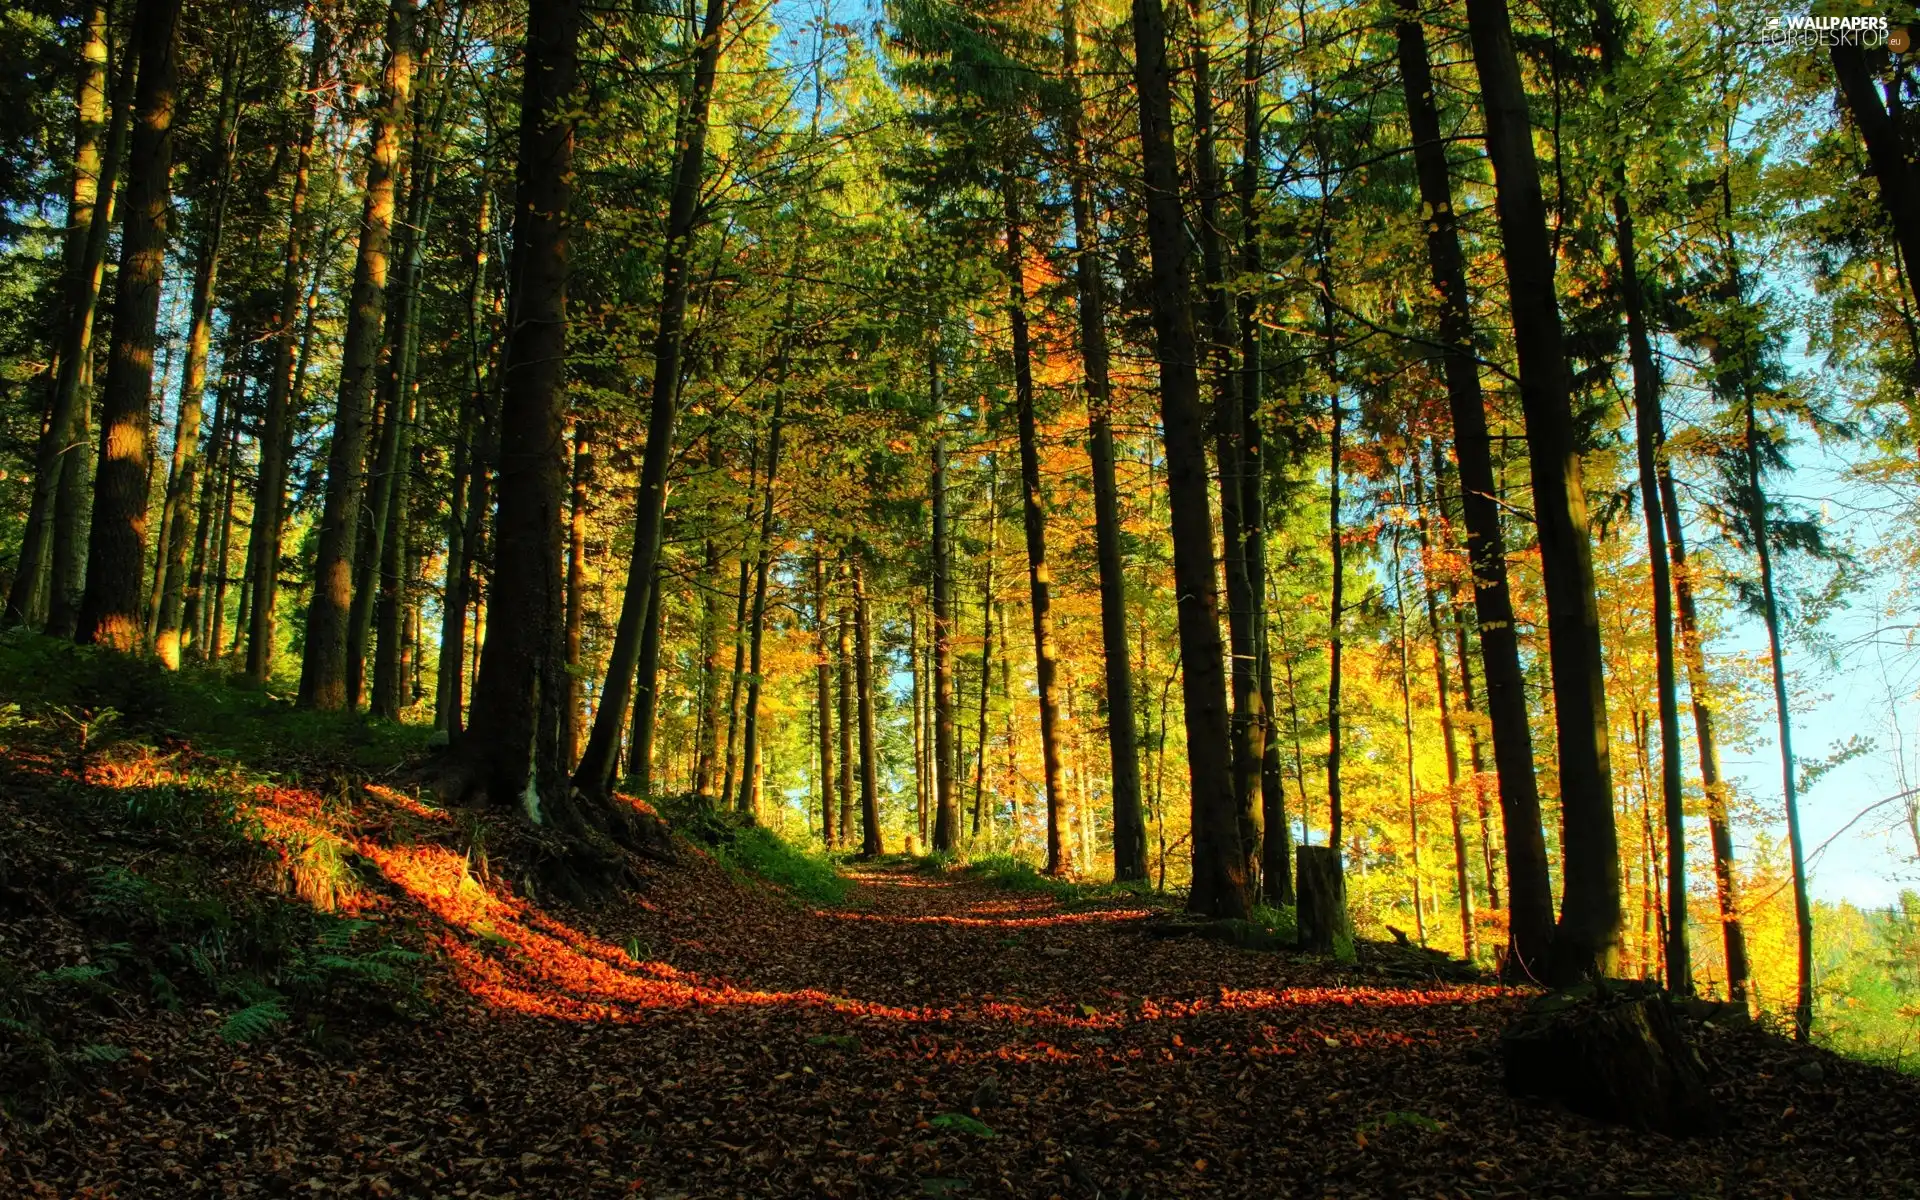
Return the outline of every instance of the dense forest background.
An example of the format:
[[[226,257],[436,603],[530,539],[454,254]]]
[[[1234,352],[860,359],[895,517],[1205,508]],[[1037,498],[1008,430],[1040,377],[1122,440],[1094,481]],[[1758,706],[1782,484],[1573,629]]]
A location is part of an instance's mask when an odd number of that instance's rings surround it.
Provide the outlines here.
[[[1351,921],[1544,980],[1622,973],[1743,1000],[1799,1031],[1893,1058],[1908,1053],[1920,986],[1920,895],[1883,912],[1812,901],[1797,798],[1881,745],[1865,735],[1909,696],[1842,696],[1863,736],[1793,753],[1791,732],[1849,652],[1826,622],[1855,601],[1885,612],[1875,653],[1904,663],[1914,539],[1920,135],[1905,30],[1780,34],[1773,9],[1672,0],[1201,5],[900,1],[872,12],[713,0],[693,4],[30,2],[4,17],[0,117],[0,573],[8,621],[330,709],[435,728],[434,787],[564,833],[583,889],[650,835],[628,797],[697,796],[824,849],[1028,858],[1043,870],[1183,891],[1209,916],[1293,910],[1297,848],[1334,847]],[[1820,451],[1883,505],[1866,543],[1794,470]],[[1920,797],[1856,797],[1860,823],[1920,858]],[[1778,784],[1738,787],[1721,753],[1768,754]]]

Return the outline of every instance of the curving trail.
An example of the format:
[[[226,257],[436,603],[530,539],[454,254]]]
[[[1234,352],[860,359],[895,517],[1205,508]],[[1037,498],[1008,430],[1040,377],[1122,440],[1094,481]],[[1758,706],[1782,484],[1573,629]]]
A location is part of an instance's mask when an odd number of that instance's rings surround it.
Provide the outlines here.
[[[1525,996],[1495,987],[1401,980],[1312,960],[1148,934],[1149,911],[1130,901],[1073,907],[895,863],[854,864],[848,904],[818,912],[736,879],[696,851],[678,868],[655,868],[638,895],[591,911],[544,909],[474,877],[447,840],[445,815],[372,788],[361,800],[391,811],[340,834],[387,878],[386,918],[412,921],[439,950],[430,987],[439,1011],[425,1022],[364,1019],[325,1048],[296,1033],[241,1050],[212,1037],[218,1012],[129,1011],[112,1035],[140,1052],[109,1086],[74,1100],[0,1152],[0,1193],[30,1195],[650,1196],[1236,1197],[1911,1196],[1920,1168],[1896,1113],[1920,1113],[1914,1082],[1826,1056],[1823,1082],[1801,1080],[1794,1050],[1756,1034],[1727,1034],[1715,1047],[1741,1128],[1723,1138],[1684,1145],[1518,1104],[1502,1094],[1492,1040]],[[0,945],[61,934],[39,916],[0,921]],[[40,817],[0,830],[0,854],[45,844]],[[292,822],[297,793],[263,800]]]

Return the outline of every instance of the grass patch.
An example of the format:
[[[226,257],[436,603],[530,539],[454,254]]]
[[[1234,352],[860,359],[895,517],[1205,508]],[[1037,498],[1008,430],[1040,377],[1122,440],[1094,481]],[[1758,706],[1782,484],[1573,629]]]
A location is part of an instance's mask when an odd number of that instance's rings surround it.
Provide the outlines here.
[[[772,886],[798,903],[827,908],[845,903],[850,886],[828,853],[798,848],[770,830],[727,811],[687,797],[660,801],[658,806],[675,831],[706,848],[711,855],[736,878]]]
[[[1020,893],[1043,895],[1067,906],[1097,903],[1121,897],[1148,899],[1154,895],[1148,881],[1104,882],[1045,875],[1031,862],[1009,854],[999,853],[976,858],[956,868],[977,881],[1002,890]]]

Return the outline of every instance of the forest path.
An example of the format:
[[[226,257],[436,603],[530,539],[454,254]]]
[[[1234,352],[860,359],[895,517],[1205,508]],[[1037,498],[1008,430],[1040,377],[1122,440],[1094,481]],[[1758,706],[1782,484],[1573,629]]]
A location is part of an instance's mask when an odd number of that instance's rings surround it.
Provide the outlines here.
[[[703,1197],[1300,1197],[1909,1196],[1920,1169],[1902,1114],[1920,1113],[1914,1081],[1821,1054],[1825,1081],[1800,1075],[1808,1054],[1756,1033],[1727,1033],[1708,1048],[1734,1064],[1721,1088],[1738,1125],[1729,1136],[1684,1145],[1543,1110],[1504,1095],[1493,1042],[1526,995],[1493,987],[1391,979],[1368,968],[1154,935],[1138,900],[1064,903],[890,860],[850,864],[846,903],[811,909],[687,846],[678,866],[652,866],[638,891],[585,910],[539,904],[479,870],[453,816],[368,784],[349,811],[299,789],[261,789],[256,815],[270,823],[334,814],[336,835],[385,879],[366,894],[378,919],[431,947],[423,990],[432,1012],[401,1021],[343,1002],[318,1025],[289,1023],[242,1046],[218,1036],[226,1011],[200,1002],[168,1009],[127,990],[71,1012],[73,1037],[129,1051],[87,1088],[66,1090],[41,1124],[0,1123],[0,1196]],[[0,965],[57,966],[88,943],[86,888],[109,863],[138,871],[153,851],[99,827],[47,780],[58,765],[0,753],[0,871],[69,904],[0,904]]]

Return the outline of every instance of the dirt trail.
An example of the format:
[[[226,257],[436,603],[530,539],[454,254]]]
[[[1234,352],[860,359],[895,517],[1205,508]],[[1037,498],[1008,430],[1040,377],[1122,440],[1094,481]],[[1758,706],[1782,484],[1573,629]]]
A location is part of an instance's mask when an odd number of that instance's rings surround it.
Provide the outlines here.
[[[1874,1197],[1915,1195],[1913,1142],[1895,1114],[1920,1112],[1912,1082],[1830,1059],[1822,1082],[1800,1079],[1797,1052],[1754,1035],[1726,1035],[1727,1096],[1741,1126],[1729,1137],[1683,1145],[1521,1105],[1502,1094],[1493,1039],[1524,997],[1491,987],[1398,981],[1314,960],[1149,935],[1144,910],[1126,901],[1073,908],[895,864],[855,866],[848,904],[817,912],[735,879],[694,850],[680,867],[654,869],[640,893],[591,911],[545,910],[470,875],[468,858],[424,833],[360,846],[391,885],[391,918],[416,922],[436,945],[428,1020],[357,1020],[319,1045],[296,1030],[240,1049],[215,1037],[219,1012],[122,1002],[88,1036],[136,1050],[100,1087],[65,1097],[43,1126],[0,1125],[0,1194],[63,1196],[892,1196],[1013,1197],[1312,1196],[1583,1197],[1609,1194]],[[0,950],[75,942],[67,914],[0,912]],[[49,806],[29,816],[0,810],[0,856],[44,853],[59,813]],[[88,831],[64,829],[66,856],[81,860]]]

